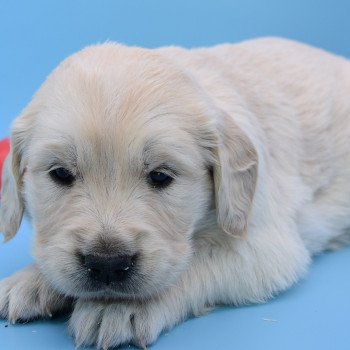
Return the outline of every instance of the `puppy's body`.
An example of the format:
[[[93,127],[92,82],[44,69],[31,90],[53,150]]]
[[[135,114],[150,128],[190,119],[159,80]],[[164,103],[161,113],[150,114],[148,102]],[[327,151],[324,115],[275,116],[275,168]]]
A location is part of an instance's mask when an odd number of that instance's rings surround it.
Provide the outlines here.
[[[199,314],[215,304],[239,304],[263,301],[297,281],[305,272],[313,254],[349,242],[350,210],[350,158],[350,65],[349,61],[303,45],[279,39],[261,39],[234,45],[224,45],[206,49],[187,50],[174,47],[148,50],[109,44],[88,48],[66,60],[50,77],[15,124],[12,139],[12,154],[7,163],[1,207],[1,229],[9,240],[16,232],[25,206],[32,219],[36,233],[35,266],[2,282],[0,289],[0,313],[12,320],[35,317],[65,307],[72,297],[76,299],[69,328],[79,344],[94,344],[106,348],[130,341],[143,346],[154,341],[162,330],[167,329],[192,314]],[[87,262],[92,256],[100,262],[104,258],[134,261],[125,268],[126,279],[110,282],[92,275]],[[54,169],[67,169],[74,180],[68,186],[52,182]],[[40,303],[32,307],[33,295],[39,294]],[[168,181],[159,185],[154,177]],[[23,284],[23,272],[29,282]]]
[[[324,250],[330,242],[332,247],[339,237],[341,242],[349,227],[349,203],[350,187],[346,184],[350,176],[350,167],[345,165],[350,162],[350,106],[349,102],[350,80],[349,61],[299,43],[273,38],[248,41],[237,45],[223,45],[207,49],[187,50],[176,48],[167,48],[159,50],[189,71],[214,100],[217,105],[231,116],[249,136],[259,153],[260,166],[259,171],[260,175],[265,178],[264,191],[270,196],[276,192],[279,207],[283,201],[283,210],[290,211],[287,215],[295,216],[299,233],[311,254]]]

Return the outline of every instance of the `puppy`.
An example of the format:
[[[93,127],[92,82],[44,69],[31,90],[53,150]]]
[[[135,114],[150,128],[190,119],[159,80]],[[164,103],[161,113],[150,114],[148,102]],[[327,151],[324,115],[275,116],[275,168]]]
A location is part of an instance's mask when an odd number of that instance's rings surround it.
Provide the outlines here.
[[[291,286],[306,273],[312,254],[348,243],[350,236],[350,64],[347,60],[307,46],[281,39],[268,38],[210,48],[189,50],[173,47],[151,50],[124,46],[111,43],[89,47],[68,58],[52,73],[14,124],[11,139],[11,152],[5,163],[0,213],[0,228],[7,242],[17,233],[24,211],[30,216],[35,231],[34,264],[0,283],[0,315],[12,321],[48,316],[74,303],[69,328],[77,345],[94,345],[105,350],[127,342],[143,347],[154,342],[162,331],[170,328],[192,315],[197,315],[218,304],[238,305],[262,302]]]

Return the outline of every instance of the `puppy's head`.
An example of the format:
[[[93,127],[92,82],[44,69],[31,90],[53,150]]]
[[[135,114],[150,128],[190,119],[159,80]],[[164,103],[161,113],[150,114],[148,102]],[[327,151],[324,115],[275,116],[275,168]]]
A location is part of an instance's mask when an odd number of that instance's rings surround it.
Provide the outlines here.
[[[197,225],[215,207],[219,224],[227,233],[240,236],[245,232],[255,188],[257,160],[254,148],[244,133],[233,123],[232,119],[218,110],[190,77],[159,54],[151,51],[109,44],[86,49],[63,62],[46,81],[27,108],[14,124],[10,152],[4,171],[0,213],[0,228],[7,240],[14,236],[19,227],[24,208],[31,217],[36,234],[34,254],[38,265],[49,281],[59,290],[69,295],[81,297],[146,297],[169,287],[188,266],[192,255],[191,240]]]

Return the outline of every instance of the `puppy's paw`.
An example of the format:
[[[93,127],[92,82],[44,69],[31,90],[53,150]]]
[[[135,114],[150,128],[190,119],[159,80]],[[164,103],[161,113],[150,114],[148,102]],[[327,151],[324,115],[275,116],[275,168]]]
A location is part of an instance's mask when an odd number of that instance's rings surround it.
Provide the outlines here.
[[[55,291],[51,287],[44,279],[37,268],[34,265],[20,271],[14,275],[1,281],[0,284],[0,318],[8,319],[12,323],[19,321],[34,319],[40,317],[51,317],[53,313],[57,312],[63,309],[68,308],[71,301]]]
[[[169,328],[174,324],[174,315],[166,316],[164,305],[154,302],[138,302],[134,301],[108,302],[96,301],[78,300],[75,306],[73,313],[69,322],[69,330],[71,334],[75,339],[77,346],[97,345],[97,347],[106,350],[123,344],[132,343],[146,350],[146,346],[153,343],[157,338],[162,330]]]

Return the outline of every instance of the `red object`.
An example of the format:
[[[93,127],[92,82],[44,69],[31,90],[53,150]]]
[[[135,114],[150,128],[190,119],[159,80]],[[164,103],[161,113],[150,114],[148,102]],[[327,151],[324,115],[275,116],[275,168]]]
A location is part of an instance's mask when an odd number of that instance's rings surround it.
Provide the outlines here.
[[[5,139],[0,141],[0,188],[1,190],[1,186],[2,172],[3,166],[5,159],[7,156],[10,150],[10,144],[8,139]]]

